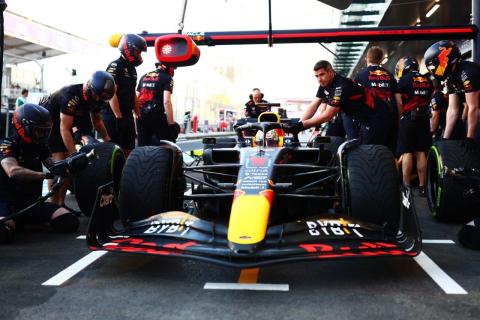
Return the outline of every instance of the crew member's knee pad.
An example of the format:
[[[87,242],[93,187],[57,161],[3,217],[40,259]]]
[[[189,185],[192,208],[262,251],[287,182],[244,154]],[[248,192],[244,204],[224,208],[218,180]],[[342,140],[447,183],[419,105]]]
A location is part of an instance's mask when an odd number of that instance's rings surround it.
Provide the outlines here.
[[[0,224],[0,244],[7,244],[13,242],[15,232],[14,228],[11,227],[5,224]]]
[[[71,213],[67,213],[61,215],[50,221],[50,224],[54,231],[62,233],[67,233],[76,232],[79,226],[79,221],[77,217],[73,214]]]

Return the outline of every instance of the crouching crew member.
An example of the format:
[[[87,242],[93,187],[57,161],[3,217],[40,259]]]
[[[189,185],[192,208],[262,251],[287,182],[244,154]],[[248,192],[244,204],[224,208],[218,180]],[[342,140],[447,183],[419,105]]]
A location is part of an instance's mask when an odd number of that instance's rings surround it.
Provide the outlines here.
[[[411,182],[411,174],[413,167],[413,158],[415,153],[419,184],[419,192],[421,196],[425,196],[425,187],[426,155],[431,145],[430,124],[428,111],[433,91],[433,86],[429,78],[425,75],[420,74],[418,70],[418,63],[414,58],[408,57],[403,57],[397,63],[395,72],[396,76],[399,80],[396,97],[400,120],[397,148],[397,155],[402,157],[402,163],[403,181],[406,186],[410,186]]]
[[[286,130],[291,133],[297,133],[303,130],[329,121],[341,111],[351,117],[354,121],[360,125],[360,136],[362,143],[368,144],[379,140],[378,135],[383,135],[385,133],[375,128],[383,128],[383,125],[375,123],[376,119],[374,114],[375,110],[366,105],[364,89],[358,84],[352,80],[336,73],[328,61],[321,60],[314,65],[314,74],[320,85],[317,94],[317,98],[325,104],[325,110],[320,113],[316,112],[318,108],[318,104],[312,104],[306,109],[299,122],[289,126]],[[344,125],[348,138],[350,135],[344,120]]]
[[[49,168],[53,163],[46,142],[52,126],[51,119],[48,110],[39,105],[31,104],[24,104],[15,111],[13,121],[15,130],[13,135],[0,142],[0,217],[7,217],[35,203],[42,194],[43,179],[53,178],[50,173],[46,174],[42,172],[42,163]],[[44,203],[30,209],[13,220],[8,220],[0,224],[0,242],[8,242],[12,240],[15,230],[19,225],[49,222],[52,228],[58,232],[75,232],[79,224],[78,219],[71,212],[55,203]]]
[[[115,84],[112,76],[106,72],[97,70],[85,84],[78,84],[64,87],[51,95],[43,104],[50,112],[53,121],[53,125],[48,142],[48,145],[55,161],[62,160],[71,154],[77,151],[75,147],[75,140],[72,128],[76,127],[80,133],[91,131],[90,121],[105,142],[110,141],[110,137],[108,134],[100,114],[101,106],[112,98],[115,88]],[[68,186],[68,181],[65,182],[60,191],[52,197],[52,202],[64,206],[65,197]]]
[[[175,142],[180,130],[179,126],[174,120],[171,96],[173,92],[173,68],[166,66],[160,62],[156,64],[156,70],[149,72],[142,76],[137,87],[137,93],[140,109],[140,116],[137,123],[138,135],[138,146],[152,145],[152,139],[154,136],[159,140],[167,140]]]
[[[141,53],[147,51],[147,46],[144,38],[135,34],[127,34],[122,37],[118,47],[120,51],[121,55],[118,59],[110,63],[106,71],[114,77],[116,88],[115,94],[108,105],[102,110],[102,114],[108,133],[112,140],[121,147],[127,156],[135,146],[135,125],[133,113],[138,117],[139,115],[139,108],[135,90],[137,82],[137,73],[135,67],[140,65],[143,61]]]
[[[376,134],[374,140],[370,140],[370,143],[385,145],[395,154],[398,125],[398,118],[394,94],[396,93],[397,85],[395,77],[388,71],[379,65],[384,57],[383,51],[378,47],[371,47],[367,52],[366,60],[367,68],[359,72],[355,80],[364,87],[366,96],[366,104],[371,108],[375,110],[374,114],[376,127],[372,129],[385,133],[384,135]]]

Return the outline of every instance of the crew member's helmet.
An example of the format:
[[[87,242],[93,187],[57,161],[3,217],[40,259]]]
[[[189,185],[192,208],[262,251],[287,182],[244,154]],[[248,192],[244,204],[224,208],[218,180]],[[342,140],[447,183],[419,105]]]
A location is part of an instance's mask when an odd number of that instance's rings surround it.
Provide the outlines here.
[[[147,52],[147,46],[146,42],[144,38],[138,35],[134,34],[125,34],[122,38],[120,42],[118,47],[122,55],[127,61],[135,66],[142,64],[143,60],[141,56],[141,52]]]
[[[115,90],[115,84],[113,76],[107,72],[103,71],[95,71],[85,85],[86,94],[89,102],[101,103],[105,102],[109,100],[114,96]]]
[[[35,104],[27,103],[17,108],[14,113],[13,118],[13,125],[17,134],[25,143],[46,144],[48,138],[52,127],[52,123],[49,111],[43,107]]]
[[[405,56],[400,59],[397,63],[395,69],[395,78],[400,79],[409,72],[413,70],[419,71],[419,66],[417,61],[414,57]]]
[[[265,146],[268,147],[278,147],[280,144],[280,139],[276,129],[272,129],[265,134],[261,131],[260,130],[256,133],[255,138],[255,144],[258,146],[262,146],[264,137],[265,137]]]
[[[425,64],[430,73],[437,79],[441,80],[445,80],[451,74],[453,67],[461,58],[461,54],[459,49],[454,43],[450,41],[442,40],[431,45],[424,54]]]

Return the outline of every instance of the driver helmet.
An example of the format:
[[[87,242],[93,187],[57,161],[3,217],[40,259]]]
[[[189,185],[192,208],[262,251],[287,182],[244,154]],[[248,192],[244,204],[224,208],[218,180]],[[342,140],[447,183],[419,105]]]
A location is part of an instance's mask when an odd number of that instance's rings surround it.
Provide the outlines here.
[[[45,108],[39,105],[28,103],[17,108],[14,113],[13,118],[13,126],[18,136],[25,142],[29,144],[31,143],[36,144],[46,144],[48,138],[52,127],[52,123],[49,111]]]
[[[113,76],[109,73],[104,71],[97,71],[92,74],[90,79],[86,82],[85,87],[86,94],[88,101],[92,102],[101,103],[105,102],[109,100],[114,96],[115,90],[115,84]]]
[[[456,45],[451,41],[444,40],[435,43],[428,48],[424,55],[425,64],[430,73],[438,80],[444,80],[449,77],[452,71],[454,65],[461,59],[461,55],[460,51]]]
[[[265,146],[268,147],[278,147],[279,145],[279,140],[280,142],[279,136],[276,130],[272,129],[265,134],[261,131],[259,130],[255,136],[255,142],[257,146],[262,146],[263,144],[264,136],[265,138]]]
[[[419,71],[419,66],[417,60],[412,57],[406,56],[399,59],[399,60],[396,65],[395,70],[395,78],[400,79],[409,72],[413,70]]]
[[[141,52],[147,52],[147,46],[146,42],[144,38],[138,35],[134,34],[125,34],[122,38],[120,42],[118,47],[122,55],[127,61],[135,66],[139,66],[143,61],[141,54]]]

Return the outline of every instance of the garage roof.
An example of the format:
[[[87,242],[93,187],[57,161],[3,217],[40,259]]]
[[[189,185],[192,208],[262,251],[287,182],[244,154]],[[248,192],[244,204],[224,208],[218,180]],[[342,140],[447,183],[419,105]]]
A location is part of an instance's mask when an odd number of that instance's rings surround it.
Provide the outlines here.
[[[15,64],[33,60],[39,60],[67,53],[89,53],[94,52],[101,48],[101,45],[93,42],[73,35],[32,20],[7,10],[4,13],[4,63]]]

